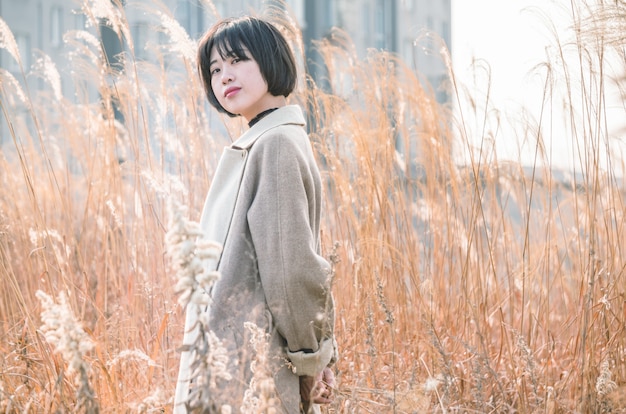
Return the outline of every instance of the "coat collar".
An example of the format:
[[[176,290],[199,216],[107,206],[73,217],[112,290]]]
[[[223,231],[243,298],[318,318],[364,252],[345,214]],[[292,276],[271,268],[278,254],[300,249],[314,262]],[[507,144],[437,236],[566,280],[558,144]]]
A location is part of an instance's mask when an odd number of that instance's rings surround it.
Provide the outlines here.
[[[282,125],[299,125],[303,127],[305,126],[305,120],[301,108],[297,105],[286,105],[276,110],[264,117],[249,129],[231,145],[231,148],[238,149],[249,149],[259,137],[269,130]]]

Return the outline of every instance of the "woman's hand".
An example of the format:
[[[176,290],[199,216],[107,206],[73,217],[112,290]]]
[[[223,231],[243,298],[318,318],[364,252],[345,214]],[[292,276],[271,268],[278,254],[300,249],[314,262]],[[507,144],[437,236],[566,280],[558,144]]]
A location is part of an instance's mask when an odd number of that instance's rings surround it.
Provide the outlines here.
[[[325,369],[314,377],[308,376],[300,376],[300,392],[302,401],[317,404],[327,404],[332,402],[334,397],[333,390],[335,387],[335,377],[333,371],[327,367]]]

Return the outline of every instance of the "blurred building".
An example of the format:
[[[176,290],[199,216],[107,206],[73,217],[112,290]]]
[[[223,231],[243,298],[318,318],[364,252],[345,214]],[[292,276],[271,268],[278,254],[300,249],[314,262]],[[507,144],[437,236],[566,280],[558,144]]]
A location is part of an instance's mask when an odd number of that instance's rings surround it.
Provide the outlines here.
[[[326,75],[320,57],[316,54],[311,42],[328,36],[334,26],[342,29],[352,41],[360,58],[365,57],[368,49],[386,50],[397,54],[426,80],[433,88],[439,102],[445,102],[448,98],[442,87],[448,78],[448,72],[439,53],[443,42],[449,50],[451,46],[451,0],[285,0],[300,25],[307,50],[309,72],[321,83]],[[221,16],[238,15],[251,9],[260,10],[264,2],[260,0],[213,0]]]
[[[451,16],[450,0],[285,0],[302,29],[305,43],[309,47],[312,39],[320,39],[329,34],[332,27],[339,27],[350,36],[361,58],[369,48],[384,49],[396,53],[421,74],[436,88],[446,76],[446,69],[438,55],[440,47],[431,44],[425,34],[429,32],[439,37],[450,47]],[[0,16],[11,28],[20,49],[24,69],[28,70],[38,50],[43,51],[56,62],[62,61],[63,33],[69,30],[83,29],[85,25],[84,15],[74,12],[80,9],[80,0],[0,0]],[[215,19],[213,11],[208,10],[202,5],[210,2],[197,0],[162,0],[193,39],[197,38]],[[140,56],[144,44],[158,35],[153,22],[149,20],[138,5],[143,3],[150,8],[150,0],[135,0],[126,10],[137,52]],[[216,12],[223,16],[234,16],[263,9],[268,2],[261,0],[212,0]],[[0,66],[14,72],[19,71],[18,64],[3,50],[0,54]],[[106,48],[113,57],[121,48],[114,37],[107,36],[106,29],[103,35]],[[432,46],[435,50],[433,54],[426,50]]]
[[[425,36],[428,32],[443,40],[450,48],[451,14],[450,0],[286,0],[285,3],[301,27],[307,54],[308,71],[321,86],[327,78],[324,67],[311,42],[329,36],[333,27],[338,27],[349,36],[359,57],[363,58],[370,48],[387,50],[396,53],[415,70],[431,85],[439,101],[444,102],[448,99],[441,86],[447,78],[447,71],[438,52],[442,47],[430,42],[431,36]],[[86,17],[80,11],[82,0],[0,0],[0,17],[7,23],[15,38],[21,57],[21,65],[4,49],[0,49],[0,67],[9,71],[18,79],[27,81],[31,90],[43,89],[43,81],[35,77],[25,76],[41,56],[41,51],[48,55],[61,71],[62,94],[68,98],[73,93],[64,75],[72,69],[62,65],[66,60],[63,37],[67,31],[85,29]],[[161,0],[193,40],[197,39],[215,20],[217,16],[235,16],[255,11],[262,12],[269,2],[264,0]],[[147,7],[152,10],[157,6],[149,0],[120,1],[124,4],[137,59],[142,59],[146,55],[145,48],[147,44],[159,44],[164,33],[155,29],[160,23],[154,20],[154,13],[145,13]],[[117,36],[103,24],[99,30],[109,61],[115,65],[115,56],[124,49]],[[3,119],[0,128],[0,145],[6,135],[6,126]],[[109,0],[89,0],[88,3],[101,4]]]
[[[365,57],[368,49],[386,50],[397,54],[429,83],[434,89],[440,102],[444,102],[448,99],[441,87],[447,78],[447,70],[438,52],[440,48],[431,39],[441,39],[450,49],[451,29],[451,9],[450,0],[363,0],[359,1],[341,0],[323,0],[321,1],[306,1],[303,24],[305,39],[310,46],[311,39],[319,39],[327,35],[333,26],[340,28],[347,33],[353,43],[360,58]],[[313,51],[309,58],[316,58]],[[321,66],[317,65],[318,71]]]

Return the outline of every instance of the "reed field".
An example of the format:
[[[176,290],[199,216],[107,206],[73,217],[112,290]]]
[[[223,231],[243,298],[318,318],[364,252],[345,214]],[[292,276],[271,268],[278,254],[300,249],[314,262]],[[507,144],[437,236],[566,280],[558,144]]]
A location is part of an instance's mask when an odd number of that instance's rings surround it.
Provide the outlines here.
[[[442,106],[411,64],[379,50],[359,59],[345,35],[338,31],[316,45],[326,63],[330,88],[321,88],[303,75],[291,102],[301,104],[309,116],[309,130],[326,187],[322,228],[323,252],[334,265],[333,291],[336,304],[336,333],[340,354],[335,402],[323,408],[324,413],[626,413],[626,226],[623,160],[611,147],[620,140],[606,129],[605,91],[623,84],[606,78],[604,56],[612,54],[623,64],[626,27],[626,2],[569,2],[572,33],[554,34],[558,52],[576,53],[577,65],[567,64],[557,52],[538,69],[546,84],[541,106],[547,118],[554,104],[564,108],[574,144],[580,151],[573,173],[556,179],[545,149],[550,130],[543,119],[519,119],[515,130],[500,129],[489,101],[488,82],[479,96],[457,81],[446,49],[432,48],[450,68],[449,102]],[[184,323],[184,307],[179,303],[178,274],[168,236],[175,224],[189,230],[198,219],[221,149],[244,129],[242,120],[222,118],[208,106],[196,71],[195,42],[162,6],[150,8],[165,42],[141,46],[151,59],[138,59],[125,11],[117,2],[84,1],[87,29],[64,34],[71,84],[61,84],[59,64],[39,52],[32,67],[24,67],[8,25],[0,19],[0,46],[22,67],[19,76],[0,68],[0,115],[5,125],[0,159],[0,413],[171,413]],[[534,165],[499,159],[488,149],[494,138],[504,134],[535,149]],[[127,46],[117,65],[109,66],[97,33],[102,18]],[[306,59],[299,30],[287,13],[281,20],[300,59]],[[556,88],[564,90],[565,99],[554,102]]]

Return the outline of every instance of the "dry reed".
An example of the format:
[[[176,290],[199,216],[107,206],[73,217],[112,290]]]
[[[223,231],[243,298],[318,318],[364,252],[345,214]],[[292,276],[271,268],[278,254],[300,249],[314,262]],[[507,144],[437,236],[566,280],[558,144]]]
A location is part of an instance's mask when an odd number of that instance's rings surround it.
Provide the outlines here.
[[[307,108],[311,134],[327,186],[322,241],[327,254],[333,254],[339,362],[337,398],[325,412],[618,412],[626,396],[626,305],[624,203],[621,160],[610,151],[612,137],[606,132],[603,99],[607,89],[603,53],[617,53],[623,61],[624,40],[614,29],[626,25],[624,2],[588,2],[571,8],[579,67],[570,67],[561,56],[570,45],[557,40],[557,54],[545,64],[545,103],[550,103],[557,86],[565,85],[564,105],[570,109],[571,138],[582,150],[570,179],[557,180],[551,172],[543,120],[522,119],[522,128],[507,133],[535,146],[537,163],[525,169],[521,163],[499,161],[486,147],[501,131],[487,100],[467,95],[450,70],[452,101],[468,100],[474,113],[458,113],[438,103],[414,70],[391,54],[372,50],[365,59],[358,59],[347,37],[338,31],[317,45],[329,70],[330,90],[323,90],[308,80],[293,99]],[[96,346],[83,357],[89,384],[101,412],[158,412],[171,409],[184,319],[174,288],[176,281],[165,259],[166,200],[173,196],[189,209],[190,220],[198,217],[220,148],[242,125],[226,119],[226,133],[212,120],[194,69],[192,43],[163,9],[153,12],[171,41],[148,50],[153,59],[137,60],[124,10],[118,2],[85,1],[83,10],[91,27],[65,35],[67,54],[74,68],[69,92],[60,93],[55,66],[44,54],[34,73],[0,71],[0,110],[7,133],[0,156],[0,333],[0,412],[63,412],[80,405],[78,385],[64,377],[62,364],[39,333],[41,308],[35,292],[68,292],[66,303]],[[107,65],[98,37],[96,21],[103,17],[128,48],[115,68]],[[0,45],[21,65],[15,41],[6,23],[0,19]],[[472,155],[463,166],[452,156],[457,145]],[[34,91],[27,81],[32,74],[45,80],[45,89]],[[292,40],[300,54],[304,50],[298,31],[291,27]],[[479,133],[468,127],[481,112]],[[472,147],[477,133],[483,152]]]

